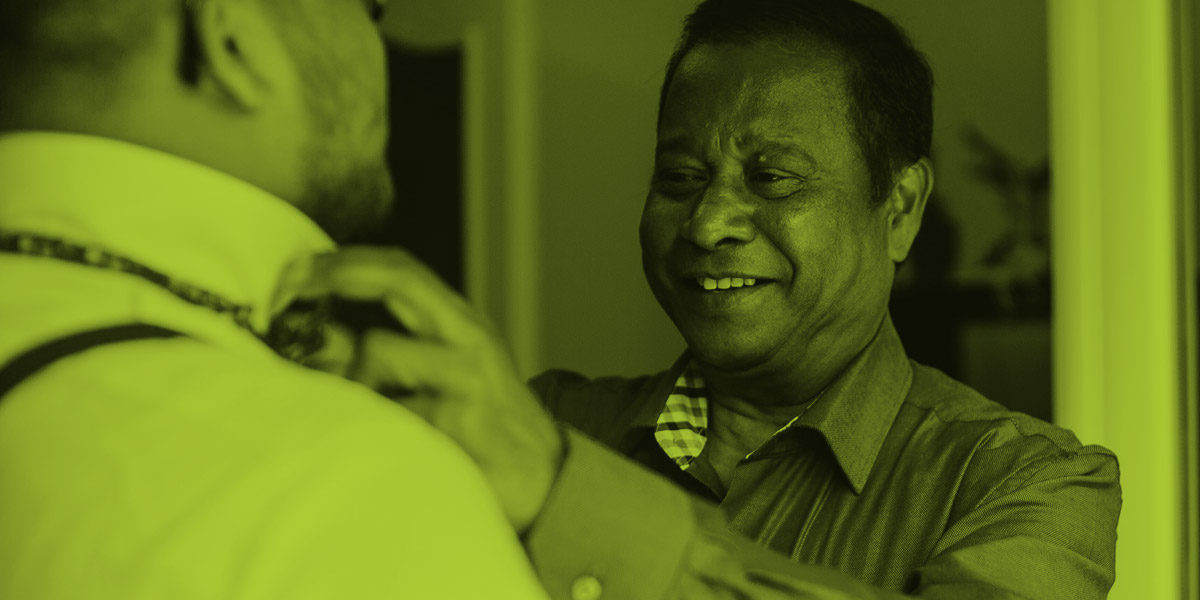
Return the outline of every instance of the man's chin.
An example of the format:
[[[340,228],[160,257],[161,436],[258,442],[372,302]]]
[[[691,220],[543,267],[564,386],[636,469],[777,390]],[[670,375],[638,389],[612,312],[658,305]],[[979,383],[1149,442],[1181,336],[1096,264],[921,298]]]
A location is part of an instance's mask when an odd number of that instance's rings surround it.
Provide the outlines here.
[[[336,242],[341,244],[365,243],[377,240],[385,233],[394,205],[394,196],[392,180],[385,166],[377,166],[367,169],[363,169],[338,177],[320,177],[321,181],[314,180],[309,187],[308,196],[301,205],[302,210]]]
[[[701,335],[685,335],[689,351],[692,357],[709,366],[728,372],[737,372],[748,371],[765,363],[772,356],[765,341],[744,334],[735,336],[708,333]]]

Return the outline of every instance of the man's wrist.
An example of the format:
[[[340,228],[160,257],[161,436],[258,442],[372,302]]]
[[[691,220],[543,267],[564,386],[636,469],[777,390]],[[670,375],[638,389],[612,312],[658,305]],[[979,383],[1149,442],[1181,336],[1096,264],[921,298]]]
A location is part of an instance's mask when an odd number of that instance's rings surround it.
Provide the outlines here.
[[[537,510],[530,519],[517,530],[518,536],[523,544],[525,543],[529,532],[537,521],[560,476],[565,463],[569,446],[569,438],[565,427],[556,421],[552,421],[556,442],[551,453],[550,470],[547,484],[544,488],[545,493],[541,495]]]

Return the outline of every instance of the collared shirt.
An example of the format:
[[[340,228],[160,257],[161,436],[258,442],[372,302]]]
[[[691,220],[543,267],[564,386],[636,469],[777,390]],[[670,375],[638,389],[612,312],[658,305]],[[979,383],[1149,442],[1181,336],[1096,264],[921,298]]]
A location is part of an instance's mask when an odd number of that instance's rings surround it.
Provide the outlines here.
[[[534,563],[554,598],[585,563],[606,565],[596,577],[621,598],[968,598],[1103,599],[1114,580],[1115,540],[1120,498],[1116,457],[1103,447],[1082,445],[1070,432],[1000,406],[936,370],[908,360],[890,320],[884,320],[876,336],[807,410],[735,467],[728,490],[721,489],[712,469],[702,469],[704,452],[684,471],[655,438],[656,425],[689,358],[683,357],[672,369],[647,377],[590,379],[562,371],[547,372],[532,381],[550,411],[574,428],[564,469],[529,538]],[[571,545],[570,528],[594,536],[594,547],[579,550]]]
[[[655,429],[655,439],[664,452],[685,471],[702,455],[707,442],[708,418],[708,397],[703,377],[694,360],[689,362],[677,379],[656,422]],[[780,435],[794,425],[801,415],[797,415],[775,432],[771,437]],[[807,408],[816,398],[801,407],[798,413]],[[754,450],[743,457],[748,460],[753,457]]]
[[[455,445],[412,413],[359,385],[282,360],[228,316],[183,302],[162,288],[134,276],[40,257],[0,254],[0,362],[52,338],[104,326],[144,322],[183,332],[187,337],[120,343],[64,359],[23,383],[0,401],[0,597],[28,599],[347,598],[545,598],[519,543],[477,469]],[[75,243],[100,247],[252,308],[251,320],[258,331],[266,330],[279,281],[290,262],[334,247],[324,233],[293,206],[244,182],[187,161],[139,146],[94,137],[44,133],[0,135],[0,229],[61,237]]]

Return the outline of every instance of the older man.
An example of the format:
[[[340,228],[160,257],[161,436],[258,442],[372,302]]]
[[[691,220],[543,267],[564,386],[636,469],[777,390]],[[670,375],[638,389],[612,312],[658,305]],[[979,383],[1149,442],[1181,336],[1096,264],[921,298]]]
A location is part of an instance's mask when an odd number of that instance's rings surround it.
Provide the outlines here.
[[[357,0],[43,0],[0,3],[0,428],[0,597],[16,599],[545,598],[514,533],[475,466],[448,440],[410,412],[359,385],[282,360],[261,339],[289,294],[278,292],[291,269],[377,217],[390,203],[391,185],[382,157],[386,134],[384,53],[370,15],[382,7]]]
[[[415,341],[379,335],[374,349],[384,358],[389,347],[408,365],[423,351],[460,356],[458,370],[388,368],[386,358],[373,359],[372,377],[455,390],[444,403],[413,404],[473,455],[493,482],[517,472],[533,485],[500,497],[519,521],[536,568],[553,597],[576,598],[1104,598],[1114,579],[1115,529],[1120,506],[1117,460],[1106,448],[1083,445],[1069,432],[995,404],[940,372],[908,360],[886,310],[895,267],[910,252],[933,181],[930,162],[932,76],[926,63],[898,28],[881,14],[848,0],[705,0],[690,17],[663,84],[654,175],[640,227],[645,273],[655,296],[686,339],[688,351],[674,366],[652,377],[590,379],[557,370],[535,378],[534,386],[553,415],[568,425],[564,446],[529,441],[551,439],[549,422],[516,394],[487,400],[463,387],[468,372],[499,373],[468,312],[453,306],[443,290],[420,299],[414,289],[379,292],[423,325]],[[318,287],[371,290],[361,276]],[[526,437],[507,432],[517,409],[528,421]],[[415,268],[399,257],[390,266],[399,274]],[[346,265],[330,264],[329,273],[346,272]]]

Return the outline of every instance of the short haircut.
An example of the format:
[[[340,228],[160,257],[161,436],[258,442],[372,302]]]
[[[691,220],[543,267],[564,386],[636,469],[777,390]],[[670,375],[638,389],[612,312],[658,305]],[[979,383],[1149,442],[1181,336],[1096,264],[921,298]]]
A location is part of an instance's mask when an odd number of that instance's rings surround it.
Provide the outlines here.
[[[161,0],[0,0],[0,111],[7,113],[23,105],[40,102],[37,94],[49,84],[65,77],[91,77],[89,88],[73,90],[78,94],[107,96],[109,85],[100,85],[126,61],[152,43],[160,12],[169,5]],[[93,97],[89,101],[102,103],[105,98]]]
[[[696,46],[721,44],[750,45],[765,43],[797,51],[814,44],[831,51],[843,66],[849,99],[848,114],[852,131],[868,169],[873,202],[884,202],[891,189],[895,173],[931,153],[933,110],[933,75],[929,64],[898,25],[879,12],[850,0],[704,0],[686,19],[682,35],[668,65],[660,96],[659,113],[660,124],[669,86],[683,58]]]

